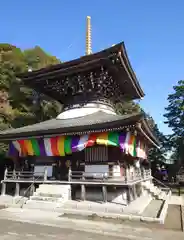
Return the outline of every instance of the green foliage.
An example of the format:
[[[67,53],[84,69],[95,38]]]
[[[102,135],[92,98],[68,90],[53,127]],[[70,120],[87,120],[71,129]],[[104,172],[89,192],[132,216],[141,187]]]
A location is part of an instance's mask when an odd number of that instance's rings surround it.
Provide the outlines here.
[[[150,128],[151,129],[158,140],[160,144],[160,148],[153,146],[149,149],[149,153],[148,156],[149,160],[153,162],[157,162],[162,161],[160,162],[165,162],[165,153],[167,152],[166,145],[167,141],[166,136],[165,136],[159,131],[158,127],[155,123],[153,119],[150,115],[145,113],[144,112],[140,107],[139,105],[132,101],[128,101],[130,102],[123,102],[116,104],[116,112],[123,115],[125,114],[138,113],[143,112],[145,115],[147,121]]]
[[[158,161],[165,162],[166,158],[165,159],[165,154],[167,151],[166,145],[167,141],[166,136],[165,136],[159,131],[158,127],[155,123],[152,117],[148,114],[144,113],[147,120],[149,126],[158,140],[160,144],[160,148],[153,146],[149,149],[149,153],[148,157],[150,161],[155,162],[160,162]],[[139,105],[132,101],[128,101],[130,102],[123,102],[116,104],[116,112],[119,114],[127,114],[144,112],[140,107]]]
[[[150,161],[155,163],[160,162],[165,162],[166,160],[165,155],[167,151],[166,145],[167,141],[167,140],[166,136],[162,133],[160,131],[157,125],[153,119],[149,114],[145,114],[146,116],[147,121],[150,128],[157,139],[158,139],[159,143],[159,148],[155,146],[151,146],[153,147],[149,149],[148,157]]]
[[[182,162],[184,165],[184,80],[180,80],[177,85],[173,87],[174,92],[168,96],[168,99],[169,103],[167,108],[166,109],[166,114],[164,115],[167,119],[167,123],[170,128],[171,126],[173,133],[174,134],[170,135],[169,142],[171,148],[175,151],[174,153],[176,160]]]
[[[57,64],[61,62],[55,57],[49,55],[44,52],[39,46],[35,46],[35,48],[26,50],[24,52],[24,57],[26,62],[28,66],[35,70],[46,67],[47,66]]]
[[[39,47],[23,51],[15,46],[8,44],[2,43],[4,44],[0,44],[0,131],[11,127],[15,128],[35,123],[49,119],[57,115],[61,108],[60,104],[55,101],[50,99],[43,95],[35,95],[35,91],[24,86],[20,79],[16,78],[17,74],[27,71],[29,66],[34,70],[35,70],[51,65],[56,64],[61,62],[55,56],[51,56],[46,53]],[[0,152],[4,152],[7,150],[7,146],[1,143],[0,148]]]
[[[159,162],[165,162],[166,160],[165,153],[166,155],[167,149],[165,148],[165,144],[167,140],[165,136],[160,132],[157,125],[155,123],[155,125],[152,130],[153,130],[154,135],[155,135],[158,140],[160,144],[159,148],[154,146],[151,149],[150,147],[149,153],[149,157],[150,161]]]
[[[115,109],[117,113],[118,114],[122,115],[126,114],[137,113],[141,112],[141,109],[139,105],[132,101],[127,101],[129,102],[120,102],[115,105]]]
[[[169,95],[168,98],[169,104],[165,111],[168,112],[164,115],[167,119],[167,124],[168,122],[169,127],[171,127],[174,133],[178,136],[183,137],[184,135],[184,80],[180,80],[182,81],[179,81],[177,86],[174,86],[174,93]]]

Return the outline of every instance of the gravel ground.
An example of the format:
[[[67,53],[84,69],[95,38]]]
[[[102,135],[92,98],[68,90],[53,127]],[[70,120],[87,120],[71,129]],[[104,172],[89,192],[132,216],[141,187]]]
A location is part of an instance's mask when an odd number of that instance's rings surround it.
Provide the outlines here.
[[[42,226],[35,224],[31,224],[19,222],[17,222],[9,220],[2,220],[1,218],[0,223],[0,239],[3,240],[25,240],[25,238],[32,240],[50,240],[54,239],[65,240],[74,240],[78,239],[83,240],[88,240],[92,239],[101,240],[110,240],[114,239],[114,237],[96,234],[94,233],[89,233],[78,231],[77,231],[70,229],[64,229],[48,226]],[[117,240],[119,239],[126,240],[125,238],[116,237]]]
[[[139,225],[140,226],[130,223],[124,223],[120,224],[100,222],[96,222],[85,220],[80,220],[63,218],[59,218],[58,213],[54,212],[46,212],[35,210],[30,210],[10,209],[5,209],[0,211],[0,239],[3,240],[15,239],[23,240],[23,238],[38,240],[44,239],[45,240],[59,239],[62,240],[74,240],[78,239],[83,240],[87,239],[108,240],[112,239],[131,240],[162,240],[166,239],[169,240],[173,239],[182,240],[184,239],[184,233],[173,231],[157,229]]]

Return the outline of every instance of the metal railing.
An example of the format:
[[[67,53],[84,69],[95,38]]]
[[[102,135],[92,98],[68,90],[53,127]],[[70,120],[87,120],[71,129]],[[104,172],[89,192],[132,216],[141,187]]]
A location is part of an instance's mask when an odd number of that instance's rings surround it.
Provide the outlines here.
[[[38,176],[34,181],[34,182],[30,184],[26,190],[24,192],[23,196],[20,197],[22,198],[19,198],[17,202],[14,203],[17,204],[27,195],[27,194],[30,189],[31,191],[31,187],[32,189],[35,183],[41,176]],[[23,208],[24,203],[24,201],[20,207]]]
[[[35,179],[41,179],[45,181],[47,180],[47,169],[46,166],[43,172],[24,171],[15,171],[17,170],[10,171],[6,169],[5,168],[4,177],[4,181],[9,180],[15,180],[13,181],[22,180],[28,180],[35,181]]]
[[[161,188],[166,190],[170,190],[172,189],[161,181],[154,177],[153,178],[153,182],[155,182],[155,184],[161,186]]]

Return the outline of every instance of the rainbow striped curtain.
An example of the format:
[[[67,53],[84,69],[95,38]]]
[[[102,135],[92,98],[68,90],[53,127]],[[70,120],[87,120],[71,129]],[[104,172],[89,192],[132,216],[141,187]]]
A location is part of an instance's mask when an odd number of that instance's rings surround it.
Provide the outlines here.
[[[75,152],[84,150],[87,147],[92,146],[95,144],[102,145],[119,147],[122,151],[132,156],[141,158],[146,159],[146,146],[141,141],[137,139],[137,137],[133,135],[129,132],[126,133],[122,132],[104,132],[102,133],[98,133],[86,135],[78,136],[59,136],[48,138],[41,138],[37,139],[33,138],[32,139],[20,140],[12,141],[9,146],[9,155],[12,156],[44,156],[62,156],[69,155]]]

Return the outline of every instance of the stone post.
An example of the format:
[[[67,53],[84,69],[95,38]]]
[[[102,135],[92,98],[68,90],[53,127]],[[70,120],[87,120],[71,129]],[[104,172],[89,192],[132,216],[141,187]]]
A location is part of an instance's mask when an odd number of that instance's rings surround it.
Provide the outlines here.
[[[134,189],[132,189],[133,191],[133,198],[136,199],[137,198],[136,185],[134,184],[132,188]]]
[[[35,190],[35,186],[34,182],[31,186],[30,191],[30,196],[32,196],[34,194]]]
[[[47,176],[48,174],[47,167],[45,167],[44,172],[44,181],[47,181]]]
[[[16,179],[16,172],[14,168],[13,171],[13,179]]]
[[[3,197],[6,193],[6,183],[4,182],[2,182],[1,189],[1,194]]]
[[[86,199],[86,189],[85,184],[81,184],[81,198],[84,202]],[[84,182],[85,179],[83,175],[82,179]]]
[[[69,167],[68,176],[68,182],[72,181],[71,180],[72,170],[71,172],[71,167]]]
[[[106,204],[107,200],[107,187],[108,186],[104,185],[102,187],[103,200]]]
[[[20,192],[20,184],[18,183],[16,183],[15,196],[19,196]]]
[[[143,166],[142,169],[142,177],[144,180],[146,176],[145,175],[145,170]]]
[[[127,186],[127,200],[129,204],[131,201],[131,191],[130,186]]]
[[[6,180],[7,179],[8,169],[6,168],[4,172],[4,180]]]

